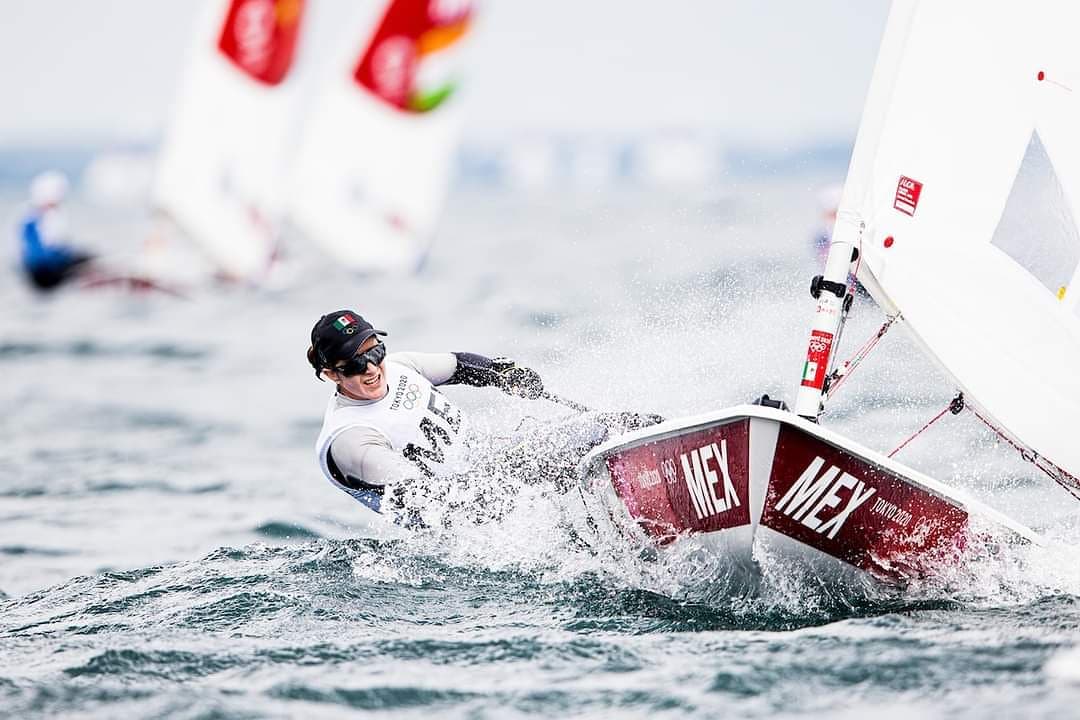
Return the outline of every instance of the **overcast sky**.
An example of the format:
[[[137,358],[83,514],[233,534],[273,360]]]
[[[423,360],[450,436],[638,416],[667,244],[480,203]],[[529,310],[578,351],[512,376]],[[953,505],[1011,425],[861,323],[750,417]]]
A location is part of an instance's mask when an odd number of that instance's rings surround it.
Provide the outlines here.
[[[537,131],[602,131],[629,132],[688,127],[753,142],[782,145],[853,137],[889,6],[886,0],[491,0],[481,1],[468,75],[469,135],[479,137]],[[0,144],[86,138],[153,139],[163,126],[201,0],[0,0]],[[308,0],[322,14],[314,35],[320,40],[333,25],[332,14],[362,0]]]

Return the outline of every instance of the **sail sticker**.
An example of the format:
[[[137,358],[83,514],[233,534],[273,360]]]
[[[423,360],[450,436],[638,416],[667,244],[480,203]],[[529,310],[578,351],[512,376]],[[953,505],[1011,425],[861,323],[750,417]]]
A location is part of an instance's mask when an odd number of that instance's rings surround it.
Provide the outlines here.
[[[808,346],[807,358],[804,365],[801,385],[818,389],[822,389],[834,337],[831,333],[820,330],[813,330]]]
[[[235,66],[256,81],[271,86],[281,84],[292,66],[305,0],[232,0],[218,42],[218,48]]]
[[[370,43],[361,56],[352,76],[358,84],[400,111],[419,114],[432,111],[444,103],[456,89],[456,64],[452,55],[469,28],[472,12],[472,0],[396,0],[389,7]]]
[[[923,186],[921,182],[912,179],[905,176],[901,176],[898,182],[894,203],[894,208],[910,216],[914,215],[921,193]]]

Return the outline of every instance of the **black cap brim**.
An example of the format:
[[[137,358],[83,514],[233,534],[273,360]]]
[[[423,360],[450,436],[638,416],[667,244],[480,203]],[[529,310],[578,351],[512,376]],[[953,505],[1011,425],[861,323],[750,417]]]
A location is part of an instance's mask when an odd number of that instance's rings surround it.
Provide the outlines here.
[[[357,333],[351,337],[337,349],[335,353],[336,357],[328,358],[331,362],[335,362],[348,359],[354,355],[357,349],[361,345],[367,340],[377,335],[384,336],[388,334],[384,331],[373,329],[369,329],[364,331]]]

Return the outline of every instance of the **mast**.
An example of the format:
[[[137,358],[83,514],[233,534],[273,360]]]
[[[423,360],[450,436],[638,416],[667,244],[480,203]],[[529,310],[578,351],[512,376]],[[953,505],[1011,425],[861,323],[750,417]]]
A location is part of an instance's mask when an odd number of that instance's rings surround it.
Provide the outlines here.
[[[848,278],[851,264],[856,258],[864,224],[854,212],[843,209],[838,212],[823,275],[815,276],[811,283],[811,295],[817,300],[801,380],[794,407],[795,413],[815,423],[824,406],[827,372],[853,297],[848,290]]]
[[[815,422],[823,409],[829,368],[850,303],[848,291],[848,274],[856,253],[863,250],[862,240],[867,221],[875,219],[873,183],[880,174],[875,161],[882,134],[890,118],[889,111],[900,66],[905,57],[908,39],[916,12],[921,6],[921,0],[894,0],[880,47],[844,185],[823,275],[815,277],[811,284],[811,294],[817,301],[802,375],[794,407],[795,413]]]

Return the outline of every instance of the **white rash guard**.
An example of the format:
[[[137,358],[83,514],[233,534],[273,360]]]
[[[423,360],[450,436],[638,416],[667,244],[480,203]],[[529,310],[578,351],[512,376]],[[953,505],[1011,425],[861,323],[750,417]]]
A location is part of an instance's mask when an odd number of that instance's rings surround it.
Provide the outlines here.
[[[330,399],[316,448],[323,474],[337,487],[377,512],[381,512],[383,498],[388,486],[401,486],[403,481],[431,475],[456,459],[462,414],[434,387],[449,381],[459,365],[454,353],[424,353],[402,352],[388,354],[383,366],[388,386],[388,393],[380,400],[356,400],[337,393]]]

